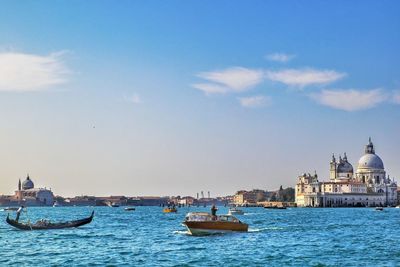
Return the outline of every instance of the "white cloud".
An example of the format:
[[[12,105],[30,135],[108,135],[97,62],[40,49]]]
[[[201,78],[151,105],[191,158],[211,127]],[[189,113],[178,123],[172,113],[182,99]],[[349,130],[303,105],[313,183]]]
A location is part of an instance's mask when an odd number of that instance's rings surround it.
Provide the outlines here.
[[[321,104],[337,109],[348,111],[354,111],[366,109],[374,107],[388,99],[387,95],[380,89],[366,90],[349,89],[347,90],[323,90],[319,93],[309,95],[316,101]]]
[[[291,60],[296,56],[294,55],[293,55],[282,53],[274,53],[266,56],[266,59],[272,61],[278,62],[285,63]]]
[[[205,91],[209,93],[225,93],[229,91],[240,92],[245,91],[258,84],[262,82],[264,78],[263,71],[244,68],[242,67],[234,67],[223,70],[207,72],[198,73],[197,76],[206,80],[213,83],[211,84],[195,84],[195,88]]]
[[[58,85],[67,82],[66,75],[69,71],[68,70],[62,61],[62,56],[66,53],[64,52],[53,53],[47,56],[10,52],[2,52],[0,55],[0,91],[13,91],[17,92],[32,91],[41,91],[47,89],[52,86]]]
[[[126,96],[126,95],[123,97],[125,101],[129,103],[138,104],[142,103],[142,101],[141,97],[137,94],[132,94],[134,95]]]
[[[238,99],[240,103],[243,107],[258,107],[265,106],[271,104],[271,99],[270,97],[262,96],[253,96],[249,97],[242,97],[238,98]]]
[[[340,79],[346,76],[346,74],[337,72],[333,70],[319,70],[308,68],[306,69],[287,69],[276,71],[266,71],[266,77],[270,80],[280,82],[290,86],[295,86],[302,87],[310,85],[327,84],[331,83]]]

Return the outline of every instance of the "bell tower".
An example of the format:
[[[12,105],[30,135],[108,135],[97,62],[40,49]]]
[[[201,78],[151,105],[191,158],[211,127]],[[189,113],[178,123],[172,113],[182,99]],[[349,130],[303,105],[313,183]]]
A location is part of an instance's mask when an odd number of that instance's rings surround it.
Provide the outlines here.
[[[20,201],[21,200],[23,199],[23,193],[22,189],[21,180],[19,179],[17,191],[16,189],[15,194],[15,198]]]
[[[332,159],[330,163],[330,179],[333,180],[337,178],[336,175],[337,177],[337,164],[336,159],[334,154],[332,154]]]

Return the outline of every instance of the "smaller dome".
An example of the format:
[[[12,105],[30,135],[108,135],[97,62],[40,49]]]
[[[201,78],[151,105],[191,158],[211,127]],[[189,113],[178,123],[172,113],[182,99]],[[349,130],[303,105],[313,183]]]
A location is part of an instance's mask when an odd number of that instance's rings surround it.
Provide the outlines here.
[[[22,184],[22,189],[25,190],[26,190],[34,188],[34,184],[30,178],[29,175],[28,175],[26,179]]]
[[[353,173],[353,167],[349,162],[345,161],[340,163],[339,163],[337,167],[337,172],[340,173]]]
[[[380,157],[375,154],[365,154],[365,155],[361,157],[358,163],[358,168],[362,168],[379,169],[384,169],[384,165],[383,162]]]

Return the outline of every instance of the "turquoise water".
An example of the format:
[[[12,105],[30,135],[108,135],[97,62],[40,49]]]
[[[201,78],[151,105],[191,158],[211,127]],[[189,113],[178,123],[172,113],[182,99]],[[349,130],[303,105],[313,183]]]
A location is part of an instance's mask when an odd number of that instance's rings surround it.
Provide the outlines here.
[[[5,223],[6,212],[3,212],[0,224],[0,266],[55,266],[137,266],[141,265],[152,266],[320,266],[400,266],[400,209],[388,208],[381,212],[370,208],[326,209],[296,208],[285,210],[269,210],[261,208],[244,208],[246,214],[238,217],[250,225],[249,232],[201,237],[187,235],[186,230],[181,224],[187,211],[209,211],[204,208],[180,208],[177,214],[164,214],[161,207],[137,207],[136,211],[128,212],[121,208],[97,207],[59,207],[57,208],[30,208],[28,215],[31,220],[43,217],[56,220],[69,220],[88,216],[93,208],[96,212],[94,221],[88,225],[75,229],[40,231],[21,231],[12,228]],[[220,206],[219,213],[227,212],[226,208]]]

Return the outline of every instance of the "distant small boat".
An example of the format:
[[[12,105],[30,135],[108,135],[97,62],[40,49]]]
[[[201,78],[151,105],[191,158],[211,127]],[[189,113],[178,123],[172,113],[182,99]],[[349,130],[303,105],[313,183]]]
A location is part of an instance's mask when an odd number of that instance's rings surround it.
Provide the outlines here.
[[[244,214],[243,210],[236,208],[230,208],[228,212],[228,215],[244,215]]]
[[[398,205],[394,208],[400,208],[400,205]]]
[[[187,214],[184,222],[183,223],[187,228],[191,235],[203,235],[220,233],[235,232],[248,232],[248,225],[242,222],[235,217],[231,215],[218,215],[213,216],[212,214],[203,212],[195,212]]]
[[[16,207],[8,207],[4,208],[4,211],[16,211],[20,208]]]
[[[63,222],[54,223],[49,221],[44,220],[40,220],[33,224],[29,223],[31,222],[26,223],[22,223],[15,220],[9,218],[9,213],[6,219],[6,222],[10,225],[21,230],[41,230],[56,229],[73,228],[88,224],[91,222],[94,216],[94,212],[93,210],[91,214],[89,217],[82,219],[73,221]]]
[[[382,207],[376,207],[375,210],[378,211],[382,211],[385,209]]]
[[[164,208],[163,211],[165,213],[176,213],[177,211],[178,210],[174,207],[166,207],[168,208]]]
[[[135,208],[133,207],[127,207],[123,210],[128,211],[135,211]]]
[[[55,203],[54,201],[53,207],[60,207],[61,206],[57,200]]]

